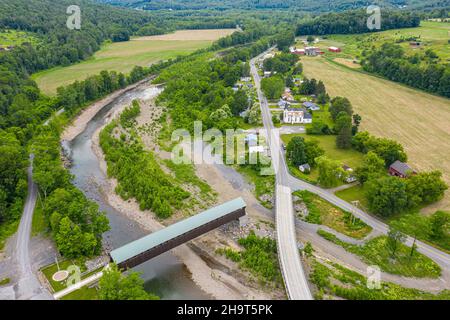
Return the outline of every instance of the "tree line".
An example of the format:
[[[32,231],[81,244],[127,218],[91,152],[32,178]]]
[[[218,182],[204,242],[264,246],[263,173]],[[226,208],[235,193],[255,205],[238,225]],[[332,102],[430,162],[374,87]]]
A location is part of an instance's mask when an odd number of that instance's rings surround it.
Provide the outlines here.
[[[302,22],[297,26],[296,36],[315,35],[340,34],[355,34],[371,32],[367,26],[367,20],[369,16],[365,10],[352,10],[339,13],[330,13],[319,16],[313,19]],[[420,24],[420,16],[412,12],[408,12],[387,10],[382,10],[382,21],[380,30],[373,30],[376,31],[381,31],[393,29],[418,27]]]
[[[375,50],[366,56],[362,62],[364,70],[381,75],[391,80],[405,84],[409,86],[447,97],[450,97],[450,66],[445,63],[441,63],[439,57],[430,49],[422,53],[418,53],[412,56],[406,55],[405,51],[400,45],[392,43],[384,43],[379,49]]]

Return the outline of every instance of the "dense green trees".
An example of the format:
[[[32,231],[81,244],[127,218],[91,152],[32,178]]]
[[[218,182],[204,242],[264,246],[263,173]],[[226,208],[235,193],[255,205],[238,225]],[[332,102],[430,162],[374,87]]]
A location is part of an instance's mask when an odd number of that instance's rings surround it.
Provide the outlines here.
[[[297,167],[303,164],[308,164],[313,168],[316,164],[316,159],[324,154],[324,150],[320,148],[318,142],[314,140],[305,141],[303,137],[298,136],[291,139],[288,143],[286,153],[287,153],[287,157],[293,165]]]
[[[283,78],[277,75],[275,76],[274,76],[262,79],[261,84],[261,88],[268,99],[275,99],[279,98],[284,91],[285,87],[285,82]]]
[[[20,216],[23,202],[27,192],[26,171],[27,164],[28,164],[26,155],[22,147],[15,134],[6,132],[0,129],[0,224],[16,219]]]
[[[396,213],[403,211],[407,206],[408,202],[408,198],[406,186],[406,182],[396,177],[388,176],[372,180],[367,183],[368,187],[366,194],[369,204],[369,209],[374,212],[383,216],[388,217]]]
[[[55,240],[58,249],[62,255],[71,258],[76,258],[84,256],[92,256],[100,253],[102,246],[102,234],[109,229],[109,223],[104,213],[99,211],[98,205],[94,202],[87,199],[82,192],[72,185],[70,174],[63,168],[60,157],[59,133],[54,127],[53,121],[47,126],[41,127],[39,133],[33,138],[30,150],[34,154],[33,167],[33,177],[39,188],[39,204],[42,208],[45,221]]]
[[[359,167],[355,169],[355,175],[360,183],[363,184],[370,180],[378,178],[386,174],[385,164],[384,160],[379,157],[375,152],[369,151],[364,157],[363,164]]]
[[[422,172],[412,176],[407,179],[407,187],[409,198],[410,203],[409,204],[412,208],[420,204],[428,204],[433,203],[441,199],[444,195],[444,192],[449,188],[446,184],[442,179],[442,172],[438,171],[433,171],[429,172]]]
[[[365,10],[355,10],[339,13],[332,13],[321,15],[314,19],[300,23],[297,28],[296,35],[315,35],[338,34],[350,34],[371,32],[370,31],[367,26],[367,19],[369,15],[366,14]],[[420,17],[414,13],[384,10],[383,12],[382,19],[381,30],[385,30],[412,27],[417,27],[420,23]]]
[[[174,180],[171,176],[163,171],[152,153],[144,150],[143,146],[135,132],[132,129],[125,132],[125,139],[119,139],[114,137],[113,132],[118,126],[118,121],[113,121],[100,132],[100,144],[103,150],[108,166],[108,175],[115,177],[118,181],[118,185],[115,191],[124,199],[135,198],[139,203],[141,210],[151,209],[159,218],[167,218],[172,214],[174,209],[180,209],[183,203],[182,201],[190,196],[189,192],[182,189]],[[133,107],[127,109],[125,114],[132,114],[137,115],[136,102]],[[130,118],[126,115],[127,121],[124,123],[129,124]],[[153,183],[158,180],[157,184]]]
[[[384,138],[379,138],[372,136],[367,132],[358,132],[353,138],[352,142],[354,148],[358,151],[365,153],[372,151],[385,161],[385,166],[388,167],[397,160],[404,162],[408,161],[407,160],[407,156],[402,146],[396,141]]]
[[[276,72],[278,73],[285,74],[288,72],[297,64],[298,60],[298,56],[288,53],[281,53],[272,58],[265,59],[263,64],[265,72],[266,71]]]
[[[306,163],[306,148],[304,138],[300,137],[296,137],[292,138],[289,142],[286,149],[286,153],[287,157],[291,162],[293,165],[297,167],[301,165]]]
[[[157,300],[160,298],[147,292],[144,289],[144,281],[139,276],[138,272],[130,272],[125,275],[119,270],[115,264],[111,264],[108,268],[103,271],[103,275],[99,282],[99,289],[98,293],[101,300]]]
[[[331,159],[323,155],[317,158],[316,162],[319,174],[318,181],[320,185],[326,188],[331,188],[337,186],[341,181],[345,179],[346,173],[342,167],[340,162]]]
[[[353,110],[352,106],[350,102],[347,98],[343,97],[336,97],[331,100],[330,105],[329,111],[333,120],[336,121],[337,118],[340,113],[343,112],[347,113],[350,117],[353,115]]]
[[[337,135],[336,140],[336,146],[341,149],[350,149],[352,146],[352,117],[343,111],[337,115],[335,126],[335,131]]]

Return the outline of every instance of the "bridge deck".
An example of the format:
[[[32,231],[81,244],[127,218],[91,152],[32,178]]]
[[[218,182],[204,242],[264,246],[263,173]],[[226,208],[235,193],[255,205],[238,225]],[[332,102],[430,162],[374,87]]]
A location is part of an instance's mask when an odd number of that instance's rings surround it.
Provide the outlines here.
[[[171,225],[165,228],[125,245],[110,252],[111,260],[121,268],[131,268],[188,241],[193,239],[198,236],[214,229],[224,224],[237,219],[245,215],[245,210],[246,204],[242,198],[238,198],[207,210],[203,212]]]

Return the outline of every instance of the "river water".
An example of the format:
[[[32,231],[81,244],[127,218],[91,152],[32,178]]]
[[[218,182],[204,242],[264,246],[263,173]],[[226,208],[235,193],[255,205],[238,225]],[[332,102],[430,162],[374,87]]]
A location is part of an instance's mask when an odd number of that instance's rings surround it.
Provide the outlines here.
[[[104,238],[110,248],[116,248],[148,234],[141,226],[116,210],[105,201],[101,193],[101,187],[106,184],[106,178],[101,169],[94,153],[91,148],[93,134],[100,127],[109,121],[109,115],[124,104],[129,105],[133,99],[148,99],[157,95],[161,90],[147,84],[144,84],[122,95],[106,106],[88,123],[85,130],[66,146],[71,155],[72,163],[71,172],[74,176],[74,183],[88,198],[97,202],[101,210],[106,212],[110,222],[111,230],[104,234]],[[145,286],[146,290],[158,295],[163,299],[210,299],[211,297],[204,292],[193,282],[187,269],[173,254],[167,252],[133,269],[141,273],[141,277],[145,280]]]

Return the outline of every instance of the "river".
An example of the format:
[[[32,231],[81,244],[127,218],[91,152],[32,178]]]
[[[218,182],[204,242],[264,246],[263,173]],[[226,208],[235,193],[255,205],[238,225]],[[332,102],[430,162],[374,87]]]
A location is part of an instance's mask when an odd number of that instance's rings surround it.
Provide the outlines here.
[[[106,243],[110,248],[116,248],[148,234],[140,225],[119,212],[107,203],[102,195],[102,188],[106,183],[106,178],[99,165],[97,158],[91,148],[93,133],[107,122],[110,113],[125,104],[129,105],[133,99],[148,99],[158,94],[158,90],[145,84],[125,93],[101,109],[87,125],[84,131],[67,145],[72,159],[72,166],[70,170],[74,177],[74,183],[88,198],[97,202],[101,210],[106,212],[112,229],[103,235]],[[193,281],[186,267],[171,253],[167,252],[133,269],[141,273],[141,277],[145,280],[145,290],[158,295],[163,299],[211,299],[211,297],[199,288]]]

